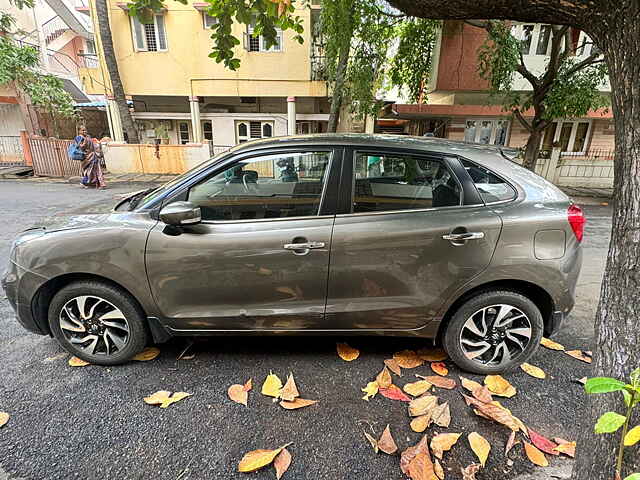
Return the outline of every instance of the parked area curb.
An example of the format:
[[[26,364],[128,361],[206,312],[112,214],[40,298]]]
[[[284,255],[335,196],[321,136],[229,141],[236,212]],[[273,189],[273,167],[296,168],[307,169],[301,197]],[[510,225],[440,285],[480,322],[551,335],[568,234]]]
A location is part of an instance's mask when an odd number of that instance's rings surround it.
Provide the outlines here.
[[[21,169],[0,169],[0,179],[25,181],[30,182],[61,183],[80,184],[81,177],[77,176],[64,178],[58,177],[34,176],[30,171],[24,172],[25,168],[21,166]],[[129,174],[105,174],[106,185],[124,183],[133,184],[165,183],[174,179],[177,175],[157,174],[146,174],[133,173]]]

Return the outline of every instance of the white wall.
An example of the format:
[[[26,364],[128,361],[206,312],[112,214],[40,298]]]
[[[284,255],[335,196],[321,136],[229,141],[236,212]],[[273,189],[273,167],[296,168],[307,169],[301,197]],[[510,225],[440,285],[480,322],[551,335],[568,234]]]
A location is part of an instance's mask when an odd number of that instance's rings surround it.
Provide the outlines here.
[[[15,136],[19,135],[20,130],[24,130],[25,126],[23,120],[19,105],[15,104],[0,104],[0,136]]]

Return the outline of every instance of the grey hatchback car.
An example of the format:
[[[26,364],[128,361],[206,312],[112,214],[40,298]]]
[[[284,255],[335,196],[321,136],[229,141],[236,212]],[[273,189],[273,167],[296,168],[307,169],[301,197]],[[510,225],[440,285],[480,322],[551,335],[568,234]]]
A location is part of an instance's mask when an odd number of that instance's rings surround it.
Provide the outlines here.
[[[441,342],[453,361],[464,370],[480,373],[498,373],[526,361],[538,347],[542,336],[554,333],[573,307],[575,286],[581,266],[581,244],[585,220],[580,208],[552,184],[509,160],[500,148],[425,138],[381,135],[309,135],[259,140],[241,144],[160,187],[129,196],[108,214],[61,217],[20,234],[12,246],[9,269],[1,282],[21,324],[30,331],[55,337],[66,350],[91,363],[109,365],[125,362],[151,342],[160,343],[176,335],[265,334],[374,334],[418,337]]]

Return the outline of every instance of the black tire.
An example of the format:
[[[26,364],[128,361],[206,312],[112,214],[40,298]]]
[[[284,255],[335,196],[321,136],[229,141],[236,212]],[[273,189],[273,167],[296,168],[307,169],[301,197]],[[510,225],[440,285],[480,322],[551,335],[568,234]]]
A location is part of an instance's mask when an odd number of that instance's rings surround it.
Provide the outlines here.
[[[500,373],[510,370],[527,361],[537,349],[544,332],[544,322],[539,308],[528,298],[522,294],[506,290],[486,291],[468,299],[455,311],[446,328],[443,339],[444,347],[452,361],[462,369],[473,373],[486,375]],[[487,364],[488,360],[480,356],[475,359],[469,358],[465,352],[462,344],[461,333],[466,322],[475,314],[483,309],[496,305],[507,305],[516,308],[527,317],[531,333],[527,344],[520,335],[516,337],[527,346],[517,354],[511,354],[511,358],[500,365]],[[517,350],[521,349],[513,342],[507,341],[506,345],[510,346]],[[469,330],[465,328],[465,335],[469,337]],[[492,352],[488,352],[486,357],[491,356]],[[499,352],[501,359],[503,350]],[[488,310],[490,316],[493,310]],[[487,341],[501,341],[492,339]],[[514,317],[518,313],[513,313]],[[496,335],[501,335],[498,331]]]
[[[143,350],[147,344],[149,337],[146,326],[145,315],[135,300],[126,292],[114,286],[97,281],[79,281],[70,284],[61,289],[53,298],[49,306],[48,319],[52,333],[64,349],[70,353],[92,364],[103,365],[115,365],[124,363]],[[100,314],[98,310],[115,308],[119,310],[124,319],[124,326],[128,328],[128,332],[122,329],[110,329],[127,338],[119,348],[114,342],[104,340],[104,333],[97,333],[96,336],[101,337],[100,344],[105,346],[104,352],[98,352],[99,348],[93,353],[89,353],[70,341],[68,335],[76,338],[93,333],[85,330],[80,333],[70,332],[62,329],[60,317],[64,306],[68,304],[68,309],[73,310],[79,305],[74,299],[83,296],[92,297],[86,301],[87,309],[96,302],[99,306],[94,307],[96,318]],[[100,321],[91,319],[91,329],[95,328],[97,332],[106,328]],[[97,302],[96,297],[102,300],[102,303]],[[118,319],[117,322],[122,325],[122,321]],[[87,328],[82,320],[83,328]]]

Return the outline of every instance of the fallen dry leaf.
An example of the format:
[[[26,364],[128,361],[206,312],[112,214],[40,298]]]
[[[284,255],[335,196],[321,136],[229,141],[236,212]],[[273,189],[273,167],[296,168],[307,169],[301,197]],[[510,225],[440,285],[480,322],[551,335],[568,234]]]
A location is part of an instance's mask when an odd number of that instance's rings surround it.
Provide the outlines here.
[[[450,424],[451,418],[449,403],[445,402],[433,409],[432,416],[432,421],[437,425],[443,428],[448,428]]]
[[[380,372],[376,378],[376,382],[377,382],[379,388],[389,388],[389,387],[392,383],[391,375],[385,366],[381,372]]]
[[[426,414],[413,418],[410,423],[410,427],[414,432],[421,433],[427,429],[431,423],[431,413],[426,413]]]
[[[371,398],[372,398],[377,394],[379,389],[377,381],[373,381],[368,383],[366,387],[361,389],[365,394],[362,398],[362,399],[367,401]]]
[[[505,379],[499,375],[487,375],[484,380],[484,383],[493,394],[503,397],[510,398],[514,396],[517,392],[515,388]]]
[[[431,388],[432,384],[425,380],[420,380],[415,382],[406,384],[402,387],[403,391],[413,396],[419,396],[425,393]]]
[[[464,377],[460,376],[460,379],[462,387],[472,393],[475,389],[483,387],[481,386],[483,385],[473,380],[468,379]]]
[[[296,398],[292,401],[287,401],[283,400],[278,404],[284,408],[290,410],[297,409],[312,405],[318,403],[317,401],[313,400],[299,398]]]
[[[284,446],[274,450],[263,450],[265,449],[251,451],[245,454],[239,463],[238,468],[238,472],[253,472],[272,463],[276,456],[290,444]]]
[[[525,372],[531,376],[540,379],[545,379],[546,375],[544,371],[540,368],[535,366],[528,363],[524,363],[520,365],[520,368]]]
[[[397,400],[406,402],[410,402],[411,398],[404,394],[400,388],[393,384],[386,388],[379,388],[379,393],[385,397],[393,400]]]
[[[439,362],[447,359],[448,355],[445,350],[441,349],[431,348],[433,349],[424,348],[417,351],[416,353],[422,360],[430,362]]]
[[[475,412],[479,415],[502,424],[508,427],[513,431],[517,431],[521,430],[521,422],[514,417],[508,410],[503,407],[490,403],[485,403],[472,397],[462,394],[468,406],[472,404],[476,408]]]
[[[405,350],[398,352],[394,353],[393,357],[396,361],[400,367],[407,369],[415,368],[423,364],[424,360],[413,350]]]
[[[443,433],[437,435],[433,437],[430,444],[431,450],[436,458],[442,459],[443,452],[448,451],[456,444],[459,438],[463,434],[459,433]]]
[[[387,425],[377,443],[379,450],[389,455],[394,454],[398,449],[398,448],[391,434],[390,430],[389,425]]]
[[[72,367],[82,367],[90,365],[90,363],[75,356],[72,356],[68,361],[68,365]]]
[[[549,464],[546,458],[542,452],[537,448],[533,445],[525,441],[524,443],[525,452],[529,460],[535,465],[543,467],[547,467]]]
[[[552,455],[558,455],[558,452],[554,450],[558,445],[547,438],[541,435],[534,430],[530,428],[528,430],[528,434],[532,444],[537,448],[543,452]]]
[[[288,469],[292,461],[292,457],[289,451],[284,447],[280,452],[275,458],[273,462],[274,467],[276,472],[276,476],[277,480],[280,480],[284,474]]]
[[[415,417],[424,415],[428,413],[431,414],[437,406],[438,398],[432,395],[425,395],[412,400],[409,404],[408,409],[410,416]]]
[[[424,376],[416,374],[416,377],[420,378],[427,381],[437,388],[441,388],[450,390],[456,387],[456,383],[453,379],[439,376]]]
[[[415,457],[408,465],[408,475],[413,480],[437,480],[437,475],[436,477],[434,466],[428,453],[424,452],[420,452]]]
[[[286,382],[283,388],[279,392],[279,397],[283,400],[291,402],[296,398],[300,396],[292,374],[289,374]]]
[[[402,377],[401,368],[395,359],[391,358],[392,359],[388,359],[384,360],[384,364],[395,374]]]
[[[519,441],[516,440],[516,431],[512,431],[509,437],[505,447],[505,456],[507,456],[510,451]]]
[[[481,469],[481,465],[477,464],[471,464],[465,468],[461,468],[461,472],[463,476],[462,480],[476,480],[475,474]]]
[[[587,381],[587,377],[581,377],[580,379],[576,379],[575,381],[580,384],[585,385]]]
[[[250,378],[243,386],[244,390],[248,392],[252,389],[252,379]]]
[[[573,350],[569,351],[565,351],[566,354],[574,358],[584,362],[587,363],[591,364],[592,360],[591,356],[588,356],[587,353],[580,350]]]
[[[434,471],[438,479],[439,480],[444,480],[445,476],[444,470],[443,469],[439,461],[437,459],[434,463]]]
[[[170,391],[157,391],[151,395],[143,398],[144,402],[150,405],[158,405],[162,408],[166,408],[172,404],[177,402],[192,395],[192,394],[184,392],[176,392],[172,394]]]
[[[374,450],[375,453],[378,453],[378,444],[376,439],[366,432],[363,432],[366,438],[369,442]]]
[[[401,471],[405,474],[409,474],[409,466],[418,454],[423,453],[429,454],[428,439],[426,435],[423,435],[420,441],[416,445],[406,448],[401,454],[400,465]]]
[[[281,381],[278,376],[271,372],[266,378],[263,384],[261,389],[261,393],[266,396],[270,396],[275,398],[279,398],[279,393],[283,385]]]
[[[146,347],[143,351],[132,357],[132,360],[139,361],[149,361],[157,358],[160,353],[160,349],[156,347]]]
[[[549,349],[559,351],[564,351],[565,347],[562,345],[547,338],[543,337],[540,342],[541,345]]]
[[[1,428],[5,425],[6,425],[10,418],[10,416],[8,413],[4,412],[0,412],[0,428]]]
[[[448,373],[448,369],[444,363],[442,362],[435,362],[430,364],[430,366],[433,372],[443,377],[444,377],[449,374]]]
[[[243,405],[247,407],[248,397],[248,393],[244,385],[234,384],[229,387],[227,392],[230,399],[235,402]]]
[[[564,439],[556,437],[552,440],[558,444],[554,449],[558,452],[566,455],[572,458],[575,458],[576,441],[570,442]]]
[[[337,343],[337,352],[341,359],[348,362],[352,361],[358,358],[360,353],[358,349],[352,347],[345,343]]]
[[[480,461],[480,464],[484,467],[491,449],[491,445],[489,443],[486,439],[476,432],[473,432],[468,435],[468,441],[473,451]]]

